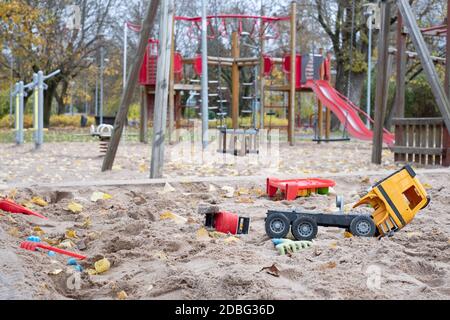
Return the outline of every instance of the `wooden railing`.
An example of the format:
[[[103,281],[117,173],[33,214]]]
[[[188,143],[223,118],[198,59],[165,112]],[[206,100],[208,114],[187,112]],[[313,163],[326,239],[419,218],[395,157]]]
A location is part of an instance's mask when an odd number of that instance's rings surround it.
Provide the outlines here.
[[[413,162],[425,165],[435,165],[450,166],[450,135],[446,127],[442,118],[397,118],[392,120],[395,127],[395,147],[393,147],[396,162]]]

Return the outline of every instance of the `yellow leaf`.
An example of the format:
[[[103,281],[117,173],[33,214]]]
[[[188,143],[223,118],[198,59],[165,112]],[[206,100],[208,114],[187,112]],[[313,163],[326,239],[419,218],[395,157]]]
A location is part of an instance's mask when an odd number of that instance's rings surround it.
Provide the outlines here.
[[[97,273],[98,272],[94,269],[88,269],[87,272],[89,275],[96,275]]]
[[[239,188],[237,192],[239,196],[244,195],[249,195],[250,193],[249,189],[243,188]]]
[[[34,209],[34,206],[32,202],[28,201],[25,201],[21,203],[21,205],[29,209]]]
[[[91,197],[91,201],[93,202],[97,202],[99,200],[108,200],[112,198],[113,197],[109,194],[108,194],[101,192],[94,192]]]
[[[187,222],[187,219],[171,212],[165,212],[160,215],[160,220],[171,220],[178,224],[183,224]]]
[[[128,297],[127,293],[124,291],[122,291],[118,293],[117,298],[120,300],[126,300]]]
[[[149,171],[149,169],[148,165],[144,163],[145,164],[140,164],[139,166],[139,170],[141,173],[145,173]]]
[[[59,245],[59,241],[54,239],[45,238],[43,241],[52,246],[56,246]]]
[[[97,273],[97,274],[101,274],[108,271],[110,269],[111,265],[108,259],[106,258],[104,258],[100,260],[96,262],[95,262],[94,266]]]
[[[432,186],[430,184],[426,183],[424,183],[423,186],[425,189],[432,189]]]
[[[256,196],[261,197],[265,195],[266,195],[266,191],[264,191],[264,190],[260,188],[257,188],[253,190],[253,192]]]
[[[329,262],[320,266],[320,269],[323,270],[328,269],[332,269],[336,268],[337,265],[336,262],[331,262],[333,261]]]
[[[49,205],[48,204],[46,201],[39,197],[33,197],[31,200],[31,202],[41,207],[45,207]]]
[[[65,234],[66,238],[72,239],[76,239],[78,238],[76,234],[76,231],[71,229],[67,229]]]
[[[223,241],[228,244],[232,243],[236,243],[240,241],[241,240],[236,237],[232,236],[231,236],[227,238]]]
[[[33,228],[33,233],[38,236],[41,236],[45,234],[45,232],[39,227],[37,226]]]
[[[77,214],[82,212],[83,208],[84,207],[80,204],[73,202],[72,202],[68,205],[67,210],[68,210],[72,212],[73,213]]]
[[[89,216],[83,221],[82,228],[86,229],[90,228],[90,227],[92,224],[91,217]]]
[[[198,240],[203,240],[211,238],[209,236],[209,235],[208,231],[204,228],[202,228],[198,230],[196,235]]]
[[[347,231],[345,231],[344,234],[344,238],[352,238],[353,236],[353,234]]]
[[[235,203],[252,204],[255,202],[254,200],[248,197],[241,197],[237,199],[236,198]]]

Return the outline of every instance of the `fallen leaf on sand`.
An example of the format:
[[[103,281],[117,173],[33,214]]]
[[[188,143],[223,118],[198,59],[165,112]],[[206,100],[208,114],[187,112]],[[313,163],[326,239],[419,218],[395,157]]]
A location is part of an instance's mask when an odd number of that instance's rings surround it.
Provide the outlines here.
[[[165,212],[160,215],[160,220],[171,220],[178,224],[183,224],[187,223],[187,219],[171,212]]]
[[[97,273],[98,272],[94,269],[88,269],[87,272],[89,275],[96,275]]]
[[[120,300],[126,300],[128,297],[127,293],[124,291],[122,291],[117,294],[117,298]]]
[[[344,238],[352,238],[353,236],[353,234],[347,231],[345,231],[344,234]]]
[[[209,233],[205,228],[202,228],[198,230],[196,234],[197,240],[206,240],[210,238]]]
[[[269,274],[273,276],[277,277],[281,276],[279,274],[280,270],[277,268],[275,264],[273,264],[273,265],[269,267],[265,267],[260,270],[260,272],[264,271]]]
[[[213,231],[209,233],[212,238],[218,239],[223,238],[227,236],[225,233],[214,231]]]
[[[43,241],[52,246],[57,246],[61,243],[58,240],[46,238],[44,239],[43,240]]]
[[[334,262],[328,262],[328,263],[321,265],[320,268],[322,270],[328,269],[332,269],[336,268],[337,264]]]
[[[425,184],[424,182],[423,187],[428,190],[433,188],[432,187],[430,184],[426,183]]]
[[[364,184],[369,184],[370,182],[370,178],[369,177],[366,177],[362,178],[360,182]]]
[[[257,196],[258,197],[262,197],[266,195],[266,191],[262,190],[264,189],[259,188],[255,188],[254,190],[253,188],[253,194]]]
[[[48,274],[51,275],[57,275],[63,272],[63,270],[61,269],[56,269],[54,270],[49,272]]]
[[[77,214],[82,212],[83,208],[83,206],[82,205],[75,202],[71,202],[67,207],[67,210],[73,213]]]
[[[335,249],[337,248],[337,242],[333,242],[330,244],[330,248]]]
[[[90,227],[92,224],[91,217],[89,216],[85,218],[81,227],[84,229],[86,229],[90,228]]]
[[[97,202],[99,200],[108,200],[112,198],[112,196],[108,194],[101,192],[94,192],[91,197],[90,200],[93,202]]]
[[[102,258],[104,259],[99,260],[96,262],[95,262],[94,266],[97,273],[97,274],[101,274],[106,272],[110,269],[111,265],[108,259],[106,258]]]
[[[63,241],[59,244],[59,247],[66,249],[71,249],[75,247],[75,245],[71,240],[67,239]]]
[[[18,238],[20,235],[19,229],[16,227],[12,227],[14,228],[10,228],[8,231],[8,234],[11,236]]]
[[[176,191],[177,190],[168,183],[166,183],[163,189],[164,190],[159,191],[159,194],[169,194]]]
[[[78,238],[75,230],[69,229],[67,229],[65,234],[66,238],[71,239],[76,239]]]
[[[226,244],[235,243],[239,242],[240,240],[239,238],[232,236],[229,237],[225,239],[224,240],[224,241]]]
[[[224,197],[228,198],[232,198],[234,197],[235,189],[233,187],[227,186],[223,186],[221,190],[225,192]]]
[[[245,188],[239,188],[237,192],[237,193],[239,196],[244,195],[248,195],[250,194],[250,190]]]
[[[139,172],[143,173],[147,173],[149,170],[149,168],[147,164],[145,163],[141,164],[139,166]]]
[[[21,205],[28,209],[34,209],[34,204],[32,202],[28,201],[25,201],[21,203]]]
[[[255,201],[252,199],[248,197],[240,197],[235,200],[235,203],[248,204],[253,204]]]
[[[45,234],[45,232],[39,227],[37,226],[33,228],[33,234],[39,236],[41,236]]]
[[[41,207],[45,207],[49,205],[48,204],[46,201],[39,197],[33,197],[31,200],[31,202]]]

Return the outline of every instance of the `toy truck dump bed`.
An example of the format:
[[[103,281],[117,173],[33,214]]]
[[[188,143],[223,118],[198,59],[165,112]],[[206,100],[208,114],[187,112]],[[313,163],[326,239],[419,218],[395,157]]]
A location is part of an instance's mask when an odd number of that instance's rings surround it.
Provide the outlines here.
[[[380,235],[386,235],[401,229],[411,222],[417,213],[428,205],[430,201],[430,197],[428,196],[426,191],[418,179],[414,170],[408,165],[402,169],[374,185],[371,191],[357,203],[354,207],[358,207],[362,205],[370,205],[374,210],[372,217],[378,229]]]

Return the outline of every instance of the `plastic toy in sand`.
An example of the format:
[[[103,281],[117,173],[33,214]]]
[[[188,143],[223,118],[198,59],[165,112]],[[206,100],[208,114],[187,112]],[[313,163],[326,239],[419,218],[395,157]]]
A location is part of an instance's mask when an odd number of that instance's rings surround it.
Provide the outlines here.
[[[31,251],[37,251],[40,249],[47,250],[56,253],[61,254],[72,257],[76,259],[82,260],[86,259],[86,256],[71,252],[47,245],[37,242],[32,242],[29,241],[21,243],[20,247],[23,249]]]
[[[38,213],[32,211],[22,206],[21,206],[14,202],[10,200],[6,199],[0,199],[0,209],[7,212],[14,214],[22,214],[34,216],[44,219],[48,219],[46,217]]]
[[[333,180],[315,179],[317,178],[309,179],[302,179],[282,180],[275,178],[267,178],[267,193],[268,197],[273,198],[279,190],[283,194],[285,199],[289,201],[292,201],[299,197],[304,197],[309,196],[313,193],[315,193],[323,195],[327,195],[329,192],[329,188],[333,187],[337,184]]]

